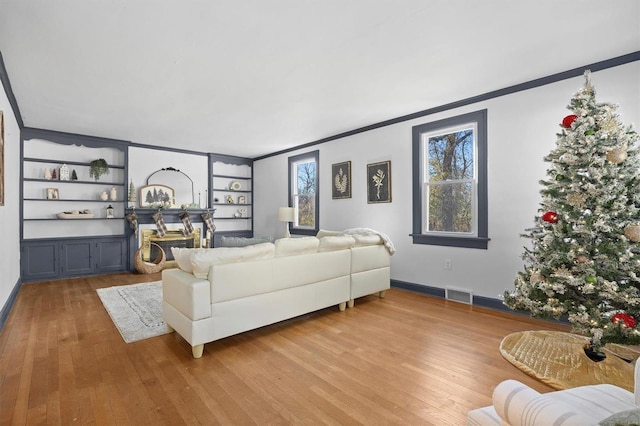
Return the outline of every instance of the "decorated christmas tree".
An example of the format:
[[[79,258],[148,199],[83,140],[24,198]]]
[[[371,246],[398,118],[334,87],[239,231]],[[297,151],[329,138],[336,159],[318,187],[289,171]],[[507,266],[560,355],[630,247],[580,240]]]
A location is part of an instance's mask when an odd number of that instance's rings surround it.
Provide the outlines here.
[[[594,89],[587,70],[585,86],[572,98],[568,108],[572,113],[563,119],[555,148],[543,159],[550,164],[544,180],[540,181],[542,201],[534,226],[523,235],[532,241],[523,254],[524,270],[518,273],[514,291],[505,293],[505,304],[510,308],[528,311],[533,316],[545,318],[568,318],[575,333],[590,337],[591,349],[597,351],[606,343],[640,344],[640,276],[640,169],[637,133],[620,122],[615,105],[596,102]]]

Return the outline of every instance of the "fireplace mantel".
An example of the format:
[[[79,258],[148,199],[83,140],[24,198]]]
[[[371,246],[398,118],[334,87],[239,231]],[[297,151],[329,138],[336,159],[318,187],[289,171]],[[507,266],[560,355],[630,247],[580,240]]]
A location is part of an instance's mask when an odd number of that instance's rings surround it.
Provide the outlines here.
[[[214,209],[184,209],[180,208],[172,209],[164,209],[134,208],[127,208],[125,215],[135,212],[138,217],[138,224],[151,224],[156,223],[151,216],[159,212],[161,212],[166,223],[176,223],[181,222],[179,215],[185,211],[189,213],[191,222],[196,223],[202,223],[203,221],[201,215],[208,212],[213,214]]]

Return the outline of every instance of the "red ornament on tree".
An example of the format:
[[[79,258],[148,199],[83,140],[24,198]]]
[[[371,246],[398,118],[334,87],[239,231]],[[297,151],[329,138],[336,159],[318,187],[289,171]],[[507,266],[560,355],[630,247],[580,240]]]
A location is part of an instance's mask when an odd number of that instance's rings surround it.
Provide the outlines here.
[[[623,313],[618,313],[614,315],[613,315],[612,319],[611,319],[614,324],[619,324],[621,323],[624,327],[631,328],[635,328],[636,324],[636,321],[633,316]]]
[[[548,211],[542,215],[542,220],[549,223],[557,223],[558,221],[558,216],[556,212],[550,211]]]
[[[577,115],[567,115],[562,121],[562,126],[565,128],[570,128],[572,124],[578,117]]]

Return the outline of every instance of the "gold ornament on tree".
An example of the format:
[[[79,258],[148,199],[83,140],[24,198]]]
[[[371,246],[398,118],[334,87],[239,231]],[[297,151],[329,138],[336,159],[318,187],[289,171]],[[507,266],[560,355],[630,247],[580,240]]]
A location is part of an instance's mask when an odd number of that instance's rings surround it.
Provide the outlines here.
[[[544,276],[538,272],[533,272],[530,277],[530,283],[533,284],[544,282]]]
[[[640,242],[640,225],[627,225],[625,228],[624,233],[625,237],[627,237],[630,241],[635,242]]]
[[[618,125],[617,121],[613,118],[606,118],[601,125],[601,129],[606,132],[608,133],[612,133],[616,131],[618,126]]]
[[[576,193],[571,193],[567,195],[567,201],[570,205],[574,207],[581,208],[585,206],[586,198],[588,197],[584,194]]]
[[[614,148],[607,152],[606,157],[608,161],[614,164],[619,164],[625,161],[627,157],[627,154],[625,150],[620,148]]]

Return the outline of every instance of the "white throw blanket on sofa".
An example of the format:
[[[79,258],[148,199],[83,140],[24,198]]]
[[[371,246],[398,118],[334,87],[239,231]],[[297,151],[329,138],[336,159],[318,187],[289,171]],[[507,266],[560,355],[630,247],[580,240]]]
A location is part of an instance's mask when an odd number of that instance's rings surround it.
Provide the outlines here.
[[[383,233],[369,228],[364,228],[360,227],[358,228],[353,228],[347,229],[341,232],[341,234],[346,235],[378,235],[383,241],[383,243],[391,256],[395,253],[395,247],[390,239],[387,235]]]

